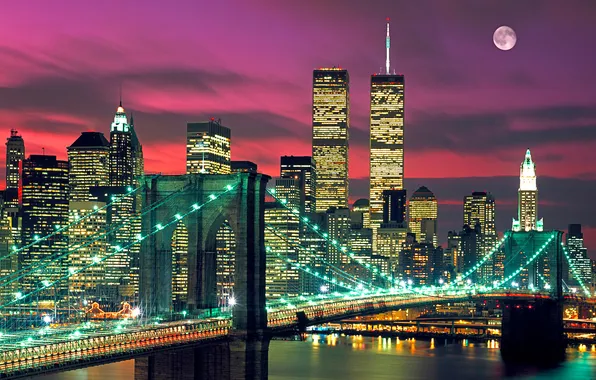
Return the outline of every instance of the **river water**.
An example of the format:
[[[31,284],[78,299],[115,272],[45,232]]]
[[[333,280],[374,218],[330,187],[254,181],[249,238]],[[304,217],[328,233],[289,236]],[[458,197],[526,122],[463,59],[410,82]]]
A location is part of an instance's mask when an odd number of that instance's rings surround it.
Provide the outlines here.
[[[312,335],[305,341],[287,341],[275,340],[271,342],[269,354],[269,380],[336,380],[433,379],[457,380],[472,379],[548,379],[581,380],[596,379],[596,347],[592,346],[568,349],[566,362],[556,368],[547,370],[538,370],[530,368],[517,369],[513,371],[506,369],[501,361],[497,341],[483,344],[460,341],[447,344],[443,341],[406,341],[393,338],[375,338],[356,336]],[[38,380],[134,380],[134,361],[122,362],[52,375],[35,377]]]

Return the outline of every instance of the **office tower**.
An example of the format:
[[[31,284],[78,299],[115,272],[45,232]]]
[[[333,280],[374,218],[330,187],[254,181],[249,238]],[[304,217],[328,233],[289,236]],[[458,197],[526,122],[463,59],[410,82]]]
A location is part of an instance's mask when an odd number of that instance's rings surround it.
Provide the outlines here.
[[[6,147],[6,189],[17,189],[19,186],[20,175],[19,164],[24,158],[25,154],[25,147],[23,138],[19,135],[17,130],[13,129],[11,131],[11,136],[7,138]]]
[[[137,137],[132,116],[131,117],[130,124],[121,100],[110,128],[109,168],[110,174],[110,188],[105,188],[105,197],[100,198],[93,196],[89,199],[112,203],[107,216],[108,223],[113,226],[119,226],[115,232],[109,235],[108,242],[111,251],[115,250],[119,252],[112,255],[105,260],[105,285],[118,291],[111,290],[109,297],[111,302],[117,302],[125,299],[130,301],[138,294],[139,245],[134,245],[129,248],[125,248],[141,230],[139,214],[141,202],[141,192],[131,195],[127,195],[128,192],[138,186],[138,177],[143,174],[144,166],[142,147]],[[104,189],[100,185],[97,189]]]
[[[342,208],[348,207],[349,184],[348,179],[349,101],[349,76],[347,71],[340,68],[323,68],[313,71],[313,99],[312,122],[313,126],[312,157],[315,162],[317,181],[315,192],[316,198],[316,212],[324,212],[331,207]]]
[[[448,234],[447,245],[444,251],[444,266],[449,272],[451,276],[455,276],[458,273],[462,273],[464,265],[463,255],[461,249],[461,239],[460,234],[456,231],[449,231]]]
[[[6,207],[18,206],[18,191],[21,172],[19,164],[25,157],[25,147],[23,138],[19,135],[17,130],[13,129],[11,131],[11,136],[7,138],[6,147],[6,189],[5,198],[7,203]]]
[[[375,253],[387,258],[392,272],[397,271],[397,269],[399,254],[402,249],[402,247],[406,240],[407,234],[407,227],[402,223],[391,222],[389,223],[382,223],[380,227],[377,231],[377,245]]]
[[[568,231],[566,237],[566,244],[571,265],[575,268],[575,274],[586,286],[590,286],[592,274],[592,264],[587,254],[587,248],[584,247],[583,236],[581,228],[581,224],[569,224]],[[569,267],[569,272],[568,276],[570,284],[574,284],[575,286],[579,286],[579,282],[572,273],[570,266]]]
[[[172,245],[172,303],[175,312],[180,312],[186,309],[188,298],[188,231],[183,221],[179,221],[173,233],[171,247]]]
[[[235,261],[236,241],[234,232],[226,219],[216,233],[216,280],[218,303],[220,307],[228,307],[231,299],[235,296],[233,292],[235,283]]]
[[[5,212],[4,201],[4,191],[0,191],[0,258],[0,278],[6,278],[18,270],[18,255],[11,254],[12,252],[12,246],[17,243],[13,237],[13,228],[12,223],[13,219],[9,214]],[[0,299],[4,302],[12,301],[17,290],[18,283],[16,281],[11,283],[7,283],[0,287]]]
[[[300,240],[305,252],[309,253],[303,256],[304,264],[309,266],[313,270],[318,271],[323,274],[328,266],[324,262],[327,252],[327,241],[319,231],[327,231],[327,217],[326,213],[311,213],[309,216],[311,224],[319,226],[317,232],[310,228],[303,228],[301,232],[302,234]],[[300,286],[304,294],[314,294],[319,293],[321,284],[323,286],[323,281],[313,276],[303,273]]]
[[[429,255],[429,283],[432,285],[438,285],[442,283],[441,280],[443,281],[447,278],[449,278],[446,269],[444,265],[444,252],[443,247],[439,246],[432,249]]]
[[[295,296],[302,293],[301,284],[301,275],[298,269],[293,268],[286,260],[290,260],[291,263],[308,263],[309,252],[300,248],[300,237],[301,227],[299,219],[294,217],[288,209],[276,202],[267,202],[265,208],[265,244],[267,248],[266,287],[266,296],[272,298],[278,298],[284,296]],[[290,207],[295,208],[301,198],[300,179],[285,178],[276,180],[276,194],[283,194],[282,199],[287,199]]]
[[[352,207],[351,213],[352,223],[352,228],[370,228],[369,200],[364,198],[355,201]]]
[[[372,227],[375,232],[382,222],[383,202],[383,190],[403,190],[404,156],[404,118],[405,86],[404,75],[390,74],[389,57],[390,38],[389,33],[389,22],[387,22],[386,49],[387,54],[385,72],[371,75],[370,108],[370,208]]]
[[[240,172],[251,173],[257,173],[257,164],[254,163],[250,161],[231,161],[231,172],[234,173]]]
[[[406,219],[406,190],[384,190],[382,194],[383,201],[382,212],[382,223],[396,223],[401,224],[405,223]]]
[[[187,174],[195,174],[199,173],[208,174],[227,174],[231,173],[231,130],[221,124],[221,120],[216,120],[213,118],[205,122],[187,123],[187,154],[186,167]]]
[[[482,192],[473,192],[472,194],[464,197],[463,225],[473,226],[480,225],[480,234],[479,244],[477,252],[479,256],[476,261],[478,262],[494,248],[498,240],[495,224],[495,199],[490,193]],[[491,260],[484,264],[480,269],[480,278],[485,279],[493,278],[494,260],[499,258],[498,254]]]
[[[67,256],[57,259],[68,247],[68,240],[65,232],[57,232],[57,228],[68,224],[69,203],[68,186],[68,173],[69,165],[67,161],[56,160],[56,156],[32,155],[22,162],[22,184],[21,188],[22,198],[22,246],[26,247],[20,256],[20,268],[28,268],[38,264],[42,261],[50,263],[43,270],[37,271],[25,277],[22,283],[22,293],[29,292],[39,287],[41,283],[51,283],[65,276],[68,269]],[[40,300],[46,300],[51,302],[58,301],[64,296],[68,288],[68,281],[60,281],[57,285],[39,293]],[[42,241],[31,244],[40,238],[53,233],[53,235]]]
[[[481,227],[479,223],[477,223],[473,226],[465,225],[460,235],[461,253],[463,260],[463,272],[467,272],[473,269],[475,265],[479,262],[482,256],[479,253],[482,247],[481,241],[482,239]],[[487,281],[490,282],[493,278],[484,278],[479,271],[474,270],[472,274],[468,278],[475,283]]]
[[[304,195],[304,205],[303,210],[307,213],[313,213],[316,209],[316,203],[315,190],[317,186],[317,177],[313,158],[309,156],[282,156],[280,160],[280,174],[281,178],[296,178],[300,180],[302,192]]]
[[[351,224],[350,210],[346,208],[338,208],[332,207],[327,210],[326,215],[329,238],[336,241],[341,247],[347,247],[350,238]],[[327,245],[327,252],[326,261],[334,265],[342,263],[347,263],[350,261],[342,251],[332,244]]]
[[[437,200],[433,193],[423,185],[415,192],[410,199],[409,208],[409,223],[408,225],[411,232],[415,234],[417,241],[424,243],[429,243],[437,246],[438,241],[437,236],[437,228],[438,206]]]
[[[68,256],[70,268],[81,270],[69,278],[69,294],[71,298],[71,304],[79,309],[84,307],[83,301],[101,301],[107,294],[103,286],[105,278],[105,262],[101,261],[105,257],[108,246],[108,242],[105,235],[107,219],[107,212],[104,202],[92,201],[78,201],[70,200],[69,205],[69,222],[71,226],[66,232],[71,252]]]
[[[398,270],[395,277],[410,284],[417,285],[426,285],[430,283],[431,274],[430,267],[430,257],[434,249],[431,243],[420,243],[415,240],[415,235],[409,232],[399,256]]]
[[[69,184],[71,201],[78,202],[89,201],[90,195],[90,188],[97,186],[108,186],[110,181],[110,167],[109,162],[110,148],[110,144],[101,132],[82,132],[81,136],[71,145],[67,149],[70,167],[69,176]]]
[[[543,231],[543,219],[538,220],[538,204],[537,197],[538,193],[536,181],[536,167],[531,157],[530,149],[528,149],[524,159],[520,167],[520,184],[518,192],[518,218],[513,220],[512,231],[529,231],[534,230],[539,231]]]

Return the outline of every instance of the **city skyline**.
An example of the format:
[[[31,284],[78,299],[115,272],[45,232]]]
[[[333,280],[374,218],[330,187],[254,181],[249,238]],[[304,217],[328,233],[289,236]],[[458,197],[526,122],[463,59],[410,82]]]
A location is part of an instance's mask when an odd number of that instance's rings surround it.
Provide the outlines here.
[[[312,23],[315,31],[329,31],[314,44],[313,53],[301,58],[309,38],[293,32],[304,26],[285,23],[291,10],[272,6],[271,13],[279,13],[272,26],[292,36],[292,50],[284,50],[279,62],[269,62],[278,37],[270,37],[247,45],[235,44],[234,60],[257,48],[268,54],[237,66],[215,49],[233,37],[224,33],[211,46],[215,54],[207,64],[190,62],[195,53],[166,43],[185,31],[173,27],[173,36],[164,35],[158,40],[171,55],[159,60],[149,57],[145,47],[129,48],[137,38],[132,30],[103,33],[103,42],[89,36],[101,23],[104,12],[110,10],[110,1],[92,17],[88,15],[75,22],[89,43],[84,59],[73,55],[77,42],[68,26],[57,27],[55,32],[37,36],[23,45],[9,38],[0,53],[0,61],[6,69],[2,76],[0,126],[3,130],[18,129],[27,144],[27,154],[41,154],[42,140],[47,153],[66,159],[66,148],[81,132],[90,129],[107,134],[106,123],[114,113],[119,85],[123,84],[124,106],[135,113],[137,131],[144,145],[148,171],[184,172],[184,130],[187,121],[202,121],[211,116],[219,117],[233,129],[232,159],[256,161],[260,172],[276,175],[279,155],[310,155],[310,76],[314,67],[338,64],[350,71],[351,90],[350,188],[352,200],[368,195],[368,160],[353,159],[368,154],[368,79],[384,65],[385,17],[392,17],[392,67],[409,77],[406,138],[406,187],[410,194],[422,184],[433,190],[440,204],[440,240],[444,242],[447,230],[461,228],[461,197],[473,191],[491,191],[497,201],[497,230],[508,229],[516,208],[519,156],[529,147],[538,166],[540,217],[545,217],[546,227],[565,230],[568,223],[582,223],[587,247],[595,249],[593,209],[574,203],[572,199],[590,195],[596,187],[595,175],[582,160],[592,152],[595,136],[589,130],[596,113],[587,99],[594,98],[588,68],[593,60],[582,47],[582,36],[566,30],[571,26],[594,28],[587,24],[589,12],[584,16],[557,11],[559,29],[573,35],[574,44],[565,44],[565,34],[551,36],[547,27],[539,37],[531,29],[537,25],[551,23],[556,18],[549,4],[516,6],[516,15],[504,13],[503,6],[476,11],[478,17],[464,19],[456,6],[434,30],[416,33],[417,45],[395,31],[417,31],[406,19],[419,11],[406,8],[405,16],[398,13],[399,4],[374,10],[360,9],[357,4],[344,10],[347,22],[360,22],[364,34],[355,36],[334,18],[324,20],[333,10],[323,7]],[[518,32],[519,44],[510,52],[497,51],[490,41],[493,29],[502,23],[511,25]],[[145,27],[158,19],[149,9],[136,14],[138,24]],[[108,49],[121,59],[117,66],[104,59],[90,62]],[[445,67],[416,65],[433,52]],[[251,102],[241,98],[256,86],[255,76],[267,91],[256,91]],[[462,47],[476,50],[478,58],[466,53],[467,62],[453,62],[462,52]],[[291,82],[276,73],[276,64],[295,74]],[[541,80],[546,72],[556,72],[560,79],[552,82]],[[0,31],[8,35],[21,28],[8,23]],[[547,63],[539,57],[552,55],[552,45],[561,52]],[[52,18],[57,23],[78,7],[74,8]],[[42,45],[51,41],[58,45],[50,53]],[[353,55],[350,45],[357,45],[362,54]],[[490,60],[481,72],[477,60]],[[132,74],[123,67],[145,68]],[[452,107],[460,113],[448,115],[446,109]],[[19,19],[19,5],[14,6],[15,19]],[[170,17],[167,10],[160,15],[165,21]],[[423,19],[428,21],[439,15],[428,14]],[[240,14],[231,15],[243,26]],[[220,102],[207,99],[215,93]],[[59,32],[69,37],[58,41]],[[461,46],[442,45],[459,41]],[[187,84],[190,75],[198,79]],[[25,56],[28,66],[20,67]],[[355,38],[348,46],[345,38]],[[305,14],[293,14],[299,20]],[[30,27],[35,37],[36,25]],[[473,175],[487,176],[476,180]],[[488,176],[507,176],[493,179]]]

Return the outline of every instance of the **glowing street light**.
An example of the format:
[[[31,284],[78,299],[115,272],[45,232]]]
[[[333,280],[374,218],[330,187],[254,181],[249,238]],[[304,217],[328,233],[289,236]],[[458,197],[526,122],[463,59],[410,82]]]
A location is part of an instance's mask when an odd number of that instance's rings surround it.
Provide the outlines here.
[[[229,306],[235,306],[237,301],[236,300],[234,296],[230,297],[230,298],[228,302]]]
[[[321,285],[320,290],[323,293],[325,293],[329,291],[329,286],[327,285]]]

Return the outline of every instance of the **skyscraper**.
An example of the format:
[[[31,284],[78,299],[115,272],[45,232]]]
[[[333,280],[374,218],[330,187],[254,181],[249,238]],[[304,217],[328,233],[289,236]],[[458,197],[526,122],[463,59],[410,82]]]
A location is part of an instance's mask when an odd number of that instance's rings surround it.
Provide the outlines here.
[[[289,209],[276,202],[266,203],[265,212],[265,222],[269,228],[265,229],[265,243],[268,248],[267,252],[266,279],[266,293],[268,297],[275,298],[288,295],[295,296],[302,293],[301,284],[303,275],[296,269],[292,268],[286,260],[290,260],[294,263],[309,264],[308,252],[299,248],[300,244],[301,230],[300,220],[294,217]],[[282,178],[275,181],[275,190],[278,197],[287,200],[287,206],[291,208],[299,208],[303,201],[303,197],[300,179],[290,178]]]
[[[56,156],[32,155],[22,163],[22,211],[23,215],[22,224],[22,245],[26,247],[21,254],[20,268],[28,267],[58,256],[68,248],[68,240],[65,232],[57,232],[56,229],[68,224],[69,218],[68,173],[69,167],[68,162],[57,160]],[[37,288],[45,281],[53,282],[64,276],[68,268],[66,257],[52,261],[47,267],[26,277],[22,285],[25,291],[30,291]],[[60,281],[58,285],[47,292],[41,292],[40,299],[48,296],[51,301],[60,299],[54,297],[55,292],[62,296],[68,288],[65,281]],[[32,244],[40,238],[50,234],[54,234],[42,241]]]
[[[473,192],[472,195],[465,196],[464,199],[463,225],[467,225],[474,229],[477,224],[480,226],[480,234],[478,242],[476,262],[480,261],[484,255],[488,254],[494,247],[498,240],[495,224],[495,199],[490,193],[482,192]],[[493,260],[480,267],[480,278],[485,279],[493,278]],[[501,257],[500,255],[494,255],[493,259]],[[496,265],[500,267],[500,263]]]
[[[410,230],[415,236],[417,241],[421,243],[429,243],[435,246],[438,244],[437,233],[438,204],[435,196],[427,187],[423,186],[416,190],[410,199],[409,208],[409,221],[408,225]]]
[[[135,169],[135,162],[133,152],[133,130],[128,122],[127,116],[121,102],[120,102],[111,125],[110,132],[110,150],[109,154],[110,182],[111,186],[129,186],[133,185]]]
[[[89,201],[90,197],[90,188],[96,186],[108,186],[110,181],[110,168],[109,164],[110,144],[101,132],[82,132],[81,136],[71,145],[67,149],[70,167],[69,176],[69,184],[71,201],[76,202],[82,202]]]
[[[134,297],[138,291],[139,246],[135,245],[127,249],[123,247],[129,244],[140,231],[140,218],[133,219],[140,211],[141,195],[140,191],[133,195],[125,195],[128,191],[138,186],[138,177],[143,174],[144,166],[142,147],[137,137],[132,116],[130,117],[130,124],[121,100],[110,128],[110,147],[109,154],[110,188],[107,193],[110,198],[97,200],[113,203],[106,218],[111,225],[121,225],[114,234],[109,236],[109,244],[112,249],[116,249],[120,252],[110,256],[105,262],[106,271],[104,284],[118,289],[117,294],[120,299]],[[115,302],[115,294],[110,296]]]
[[[195,174],[199,173],[210,174],[227,174],[231,173],[231,130],[221,124],[221,120],[212,119],[205,122],[187,123],[187,160],[186,162],[187,174]]]
[[[19,186],[20,173],[19,162],[23,160],[25,156],[25,147],[23,138],[19,135],[17,130],[13,129],[11,131],[11,136],[7,139],[6,146],[6,189],[17,189]]]
[[[584,247],[583,240],[583,234],[581,228],[581,224],[570,224],[568,230],[566,237],[566,244],[571,264],[575,269],[575,274],[586,286],[590,286],[592,274],[592,264],[590,259],[587,254],[587,248]],[[569,268],[569,282],[577,286],[579,285],[578,279],[573,274],[571,268]]]
[[[107,214],[104,202],[90,201],[71,201],[69,205],[69,222],[73,225],[65,232],[68,236],[69,247],[76,248],[68,255],[69,267],[81,270],[76,274],[70,277],[68,283],[70,295],[75,302],[80,302],[78,306],[83,307],[83,297],[97,300],[106,295],[103,286],[105,279],[105,262],[99,260],[105,257],[108,246],[106,237],[101,235],[106,232]]]
[[[387,22],[386,49],[387,54],[385,73],[371,75],[370,126],[370,202],[371,226],[375,232],[383,220],[383,191],[392,189],[399,190],[403,189],[404,157],[404,120],[405,86],[404,75],[390,74],[389,55],[390,42],[389,31],[389,22]]]
[[[315,211],[316,207],[315,188],[316,190],[317,178],[314,160],[309,156],[281,156],[280,163],[280,174],[281,178],[295,178],[300,180],[300,184],[304,198],[304,212],[311,213]]]
[[[348,178],[349,102],[349,76],[347,70],[339,68],[322,68],[313,71],[313,99],[312,122],[313,126],[312,157],[314,159],[317,176],[316,193],[316,212],[324,212],[331,207],[346,208],[348,204],[349,185]]]
[[[520,184],[518,192],[518,218],[513,220],[512,231],[529,231],[534,230],[539,231],[543,231],[543,219],[538,220],[538,203],[537,199],[538,191],[536,181],[536,167],[531,157],[530,148],[526,152],[525,157],[520,167]]]

